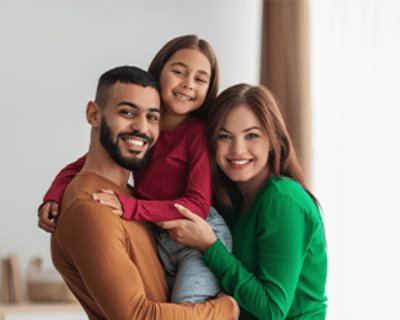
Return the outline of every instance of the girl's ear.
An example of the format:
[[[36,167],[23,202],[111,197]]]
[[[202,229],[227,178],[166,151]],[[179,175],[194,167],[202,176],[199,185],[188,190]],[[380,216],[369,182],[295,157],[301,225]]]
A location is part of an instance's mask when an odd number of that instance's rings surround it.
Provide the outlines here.
[[[96,128],[100,127],[101,119],[101,110],[99,106],[96,102],[93,101],[89,101],[87,105],[86,114],[87,120],[92,127],[95,128]]]

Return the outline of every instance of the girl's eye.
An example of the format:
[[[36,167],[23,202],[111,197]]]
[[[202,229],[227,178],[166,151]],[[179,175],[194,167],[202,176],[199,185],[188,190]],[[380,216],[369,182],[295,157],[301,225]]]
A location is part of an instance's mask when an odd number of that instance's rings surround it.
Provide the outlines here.
[[[207,81],[205,79],[201,78],[197,78],[196,80],[203,83],[207,83]]]
[[[178,75],[182,75],[184,73],[182,71],[178,70],[172,70],[172,72]]]

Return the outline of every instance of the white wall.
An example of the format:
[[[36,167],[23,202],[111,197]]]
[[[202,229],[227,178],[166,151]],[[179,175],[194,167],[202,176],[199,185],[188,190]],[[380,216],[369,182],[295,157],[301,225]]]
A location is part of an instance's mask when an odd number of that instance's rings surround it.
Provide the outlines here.
[[[312,48],[314,131],[314,190],[324,209],[328,251],[328,275],[327,294],[329,299],[327,320],[380,319],[400,319],[400,238],[399,225],[400,137],[399,112],[400,66],[400,2],[396,0],[312,0]]]
[[[2,141],[0,153],[0,256],[13,252],[18,254],[22,273],[24,274],[29,257],[41,254],[47,267],[51,266],[49,247],[49,235],[37,227],[37,207],[56,173],[65,165],[86,152],[89,140],[89,126],[86,122],[84,113],[87,101],[93,99],[98,78],[103,72],[118,65],[132,64],[146,69],[156,52],[171,38],[184,34],[194,33],[209,41],[215,50],[219,59],[222,74],[221,89],[239,82],[248,82],[254,84],[258,83],[261,9],[261,0],[233,0],[172,1],[158,0],[128,1],[0,1],[0,134]]]

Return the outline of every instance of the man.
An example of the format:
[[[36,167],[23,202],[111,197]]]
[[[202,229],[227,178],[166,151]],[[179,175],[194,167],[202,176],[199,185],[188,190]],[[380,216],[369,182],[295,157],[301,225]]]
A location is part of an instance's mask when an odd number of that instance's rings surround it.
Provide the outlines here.
[[[54,264],[91,319],[147,319],[236,319],[238,311],[235,299],[225,295],[203,304],[187,305],[166,304],[169,293],[164,277],[164,272],[156,254],[156,245],[151,225],[146,222],[128,221],[121,219],[107,207],[98,203],[92,199],[92,194],[103,189],[110,189],[128,197],[131,191],[127,185],[130,172],[143,167],[147,157],[159,134],[160,100],[157,83],[151,75],[141,69],[126,66],[113,69],[102,75],[99,81],[95,100],[88,103],[86,113],[88,121],[92,127],[90,145],[86,161],[82,170],[71,182],[65,190],[57,220],[57,226],[51,240],[52,259]]]

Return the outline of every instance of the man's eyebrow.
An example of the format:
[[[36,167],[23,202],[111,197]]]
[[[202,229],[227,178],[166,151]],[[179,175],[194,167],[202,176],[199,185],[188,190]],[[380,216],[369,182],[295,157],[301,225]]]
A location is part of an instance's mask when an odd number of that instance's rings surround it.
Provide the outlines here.
[[[184,63],[182,62],[174,62],[176,63],[172,63],[171,66],[181,66],[187,68],[189,67]],[[198,72],[208,77],[209,79],[210,77],[209,73],[204,70],[198,70]]]
[[[161,112],[159,108],[143,108],[133,103],[125,101],[122,101],[118,103],[117,106],[123,106],[125,105],[138,110],[144,110],[150,112],[162,113]]]

